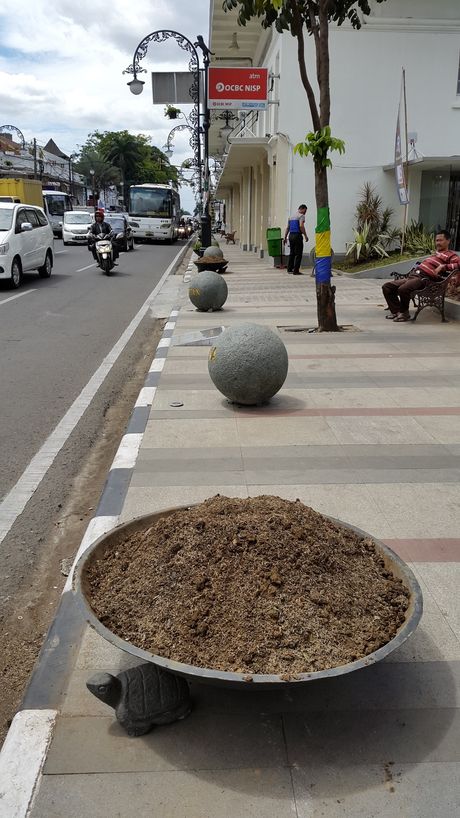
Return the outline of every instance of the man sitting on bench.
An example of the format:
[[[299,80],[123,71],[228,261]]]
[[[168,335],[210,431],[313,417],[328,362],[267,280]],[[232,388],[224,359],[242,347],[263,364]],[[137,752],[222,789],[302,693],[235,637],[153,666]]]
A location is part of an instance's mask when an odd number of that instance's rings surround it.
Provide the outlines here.
[[[409,273],[408,277],[384,283],[382,291],[391,313],[385,318],[399,322],[410,321],[409,304],[413,291],[424,288],[431,283],[439,282],[455,270],[460,270],[460,257],[454,252],[449,249],[450,239],[450,234],[446,229],[436,233],[435,242],[436,250],[435,254],[416,265]]]

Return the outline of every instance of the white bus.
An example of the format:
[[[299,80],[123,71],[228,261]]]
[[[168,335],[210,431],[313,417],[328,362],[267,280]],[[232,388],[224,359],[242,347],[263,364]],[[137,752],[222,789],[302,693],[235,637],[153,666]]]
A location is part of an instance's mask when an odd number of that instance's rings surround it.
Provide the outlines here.
[[[130,186],[129,193],[129,218],[135,240],[159,240],[169,243],[176,241],[178,234],[178,230],[180,215],[180,200],[179,193],[172,187],[168,185],[148,183]]]
[[[72,201],[69,194],[61,191],[50,189],[43,189],[44,209],[53,230],[53,234],[58,237],[62,237],[62,225],[64,213],[73,210]]]

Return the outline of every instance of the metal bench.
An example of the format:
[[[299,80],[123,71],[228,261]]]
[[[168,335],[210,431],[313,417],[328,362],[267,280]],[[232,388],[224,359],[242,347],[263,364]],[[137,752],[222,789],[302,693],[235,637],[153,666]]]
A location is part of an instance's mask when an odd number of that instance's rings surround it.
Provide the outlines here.
[[[224,234],[224,238],[226,239],[226,243],[228,244],[231,243],[235,244],[236,243],[235,240],[236,231],[232,231],[234,232],[229,232]]]
[[[426,307],[434,307],[440,312],[442,322],[447,322],[444,311],[445,305],[445,298],[448,285],[453,278],[459,274],[458,270],[452,272],[446,277],[438,281],[429,282],[423,289],[414,290],[411,296],[416,312],[411,320],[415,322],[420,312]],[[405,279],[409,277],[411,270],[407,273],[392,272],[391,274],[395,280]]]

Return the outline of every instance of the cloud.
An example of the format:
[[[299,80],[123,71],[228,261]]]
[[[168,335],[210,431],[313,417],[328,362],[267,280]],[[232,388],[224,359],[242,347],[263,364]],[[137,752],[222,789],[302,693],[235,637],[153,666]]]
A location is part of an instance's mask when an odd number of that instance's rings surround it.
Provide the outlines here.
[[[195,43],[197,34],[208,37],[208,4],[177,0],[173,4],[164,0],[137,0],[135,5],[122,0],[37,0],[22,5],[21,12],[6,0],[0,0],[0,28],[2,35],[0,50],[0,107],[3,123],[17,126],[28,140],[35,138],[43,145],[52,137],[65,153],[71,153],[84,143],[89,132],[127,129],[131,132],[150,135],[154,144],[161,148],[165,143],[172,124],[164,118],[163,106],[152,106],[150,71],[185,70],[191,56],[172,39],[160,44],[151,42],[141,65],[147,69],[145,92],[137,98],[130,93],[126,84],[131,77],[122,73],[131,62],[138,43],[155,30],[178,30]],[[172,163],[179,164],[192,153],[186,136],[177,135]],[[183,187],[183,196],[193,200]]]

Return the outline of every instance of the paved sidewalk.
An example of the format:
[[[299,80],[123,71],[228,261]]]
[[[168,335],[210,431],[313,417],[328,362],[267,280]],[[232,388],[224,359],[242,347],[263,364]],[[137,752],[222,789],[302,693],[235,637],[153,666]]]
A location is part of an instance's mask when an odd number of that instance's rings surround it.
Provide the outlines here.
[[[424,617],[415,635],[387,660],[365,670],[289,692],[247,693],[194,686],[195,710],[186,721],[156,729],[145,738],[129,739],[114,721],[113,712],[86,691],[85,680],[96,670],[116,671],[135,663],[85,627],[66,677],[49,749],[30,814],[34,818],[151,818],[339,818],[453,818],[460,813],[460,717],[458,707],[460,672],[460,421],[460,323],[441,324],[438,316],[425,310],[414,325],[386,322],[379,282],[336,277],[338,319],[349,328],[343,333],[321,335],[291,330],[316,326],[315,284],[308,273],[294,278],[236,247],[224,246],[231,263],[227,274],[229,298],[222,313],[197,313],[187,299],[187,284],[181,284],[179,311],[173,311],[146,386],[138,402],[134,424],[147,419],[136,462],[121,456],[115,466],[129,478],[120,520],[175,505],[194,502],[218,493],[241,497],[269,493],[300,500],[325,513],[351,523],[385,541],[412,565],[424,593]],[[190,333],[244,321],[263,323],[281,334],[289,352],[289,374],[283,390],[264,408],[233,407],[214,389],[207,372],[208,347],[189,345]],[[102,507],[87,540],[119,519],[112,495]]]

